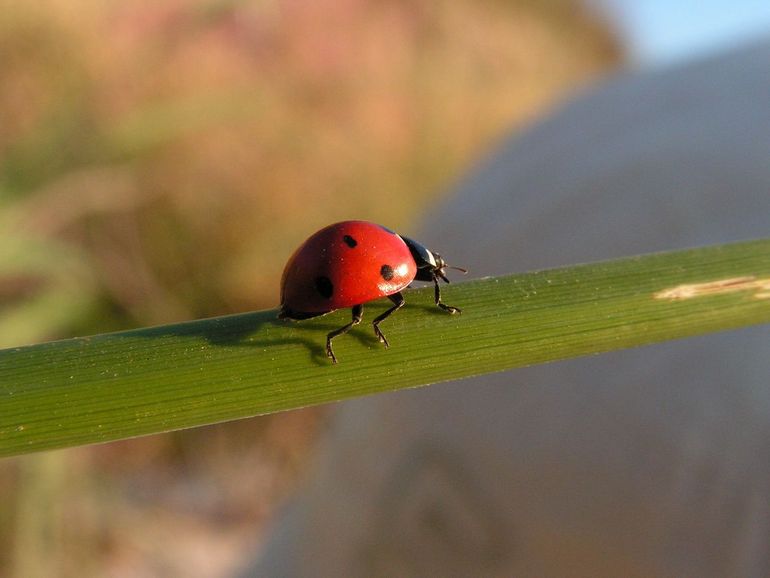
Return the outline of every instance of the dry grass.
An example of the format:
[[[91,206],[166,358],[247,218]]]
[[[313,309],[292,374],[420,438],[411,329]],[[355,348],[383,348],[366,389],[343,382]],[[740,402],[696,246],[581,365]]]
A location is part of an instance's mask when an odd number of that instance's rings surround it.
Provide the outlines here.
[[[278,277],[288,252],[313,228],[344,217],[368,218],[408,231],[454,177],[512,126],[528,121],[561,95],[618,62],[619,49],[602,24],[566,0],[540,2],[456,1],[284,0],[260,2],[184,0],[94,3],[83,0],[50,0],[28,3],[0,0],[0,226],[4,237],[0,257],[0,346],[276,305]],[[61,575],[164,576],[223,575],[256,546],[263,521],[305,464],[319,417],[317,410],[110,445],[5,461],[0,467],[0,490],[11,506],[0,509],[0,559],[0,576]]]

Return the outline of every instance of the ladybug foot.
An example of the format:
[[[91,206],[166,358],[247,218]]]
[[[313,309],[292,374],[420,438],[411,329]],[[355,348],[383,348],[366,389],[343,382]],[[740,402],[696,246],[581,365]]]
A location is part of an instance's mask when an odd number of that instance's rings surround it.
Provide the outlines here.
[[[378,326],[374,325],[374,330],[375,334],[380,342],[381,343],[383,344],[385,348],[389,348],[389,343],[384,335],[381,331]]]
[[[338,363],[337,359],[332,349],[331,343],[332,342],[328,341],[326,347],[326,353],[327,357],[331,359],[332,363],[334,364]]]
[[[442,303],[438,303],[437,305],[442,309],[446,311],[450,314],[458,314],[462,313],[462,309],[455,307],[446,305]]]

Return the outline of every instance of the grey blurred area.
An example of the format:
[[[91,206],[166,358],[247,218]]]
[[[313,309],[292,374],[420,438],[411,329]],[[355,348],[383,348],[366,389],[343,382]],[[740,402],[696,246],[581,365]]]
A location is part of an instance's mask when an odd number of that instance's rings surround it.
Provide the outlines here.
[[[339,405],[311,478],[278,519],[260,561],[243,576],[440,576],[611,577],[625,576],[770,577],[770,328],[754,328],[579,359],[354,401]],[[770,41],[735,52],[666,70],[621,75],[573,100],[541,123],[505,142],[461,183],[446,205],[436,210],[418,238],[456,264],[469,267],[475,276],[506,273],[770,235]]]

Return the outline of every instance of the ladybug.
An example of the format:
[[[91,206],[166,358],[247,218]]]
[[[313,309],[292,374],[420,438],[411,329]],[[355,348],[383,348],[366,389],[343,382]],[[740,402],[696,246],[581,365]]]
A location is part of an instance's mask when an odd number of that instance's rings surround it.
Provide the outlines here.
[[[331,341],[362,321],[364,303],[387,296],[394,305],[373,320],[374,333],[387,349],[389,343],[379,327],[380,323],[403,306],[405,302],[401,293],[413,280],[433,282],[435,286],[435,302],[438,307],[451,314],[460,313],[460,309],[442,303],[438,279],[450,283],[444,272],[447,267],[466,273],[465,269],[449,266],[440,255],[429,250],[414,240],[399,235],[384,226],[365,221],[344,221],[327,226],[311,236],[295,251],[286,264],[281,281],[281,303],[278,317],[282,319],[301,320],[323,315],[342,308],[352,307],[352,321],[328,334],[326,342],[326,355],[337,364]]]

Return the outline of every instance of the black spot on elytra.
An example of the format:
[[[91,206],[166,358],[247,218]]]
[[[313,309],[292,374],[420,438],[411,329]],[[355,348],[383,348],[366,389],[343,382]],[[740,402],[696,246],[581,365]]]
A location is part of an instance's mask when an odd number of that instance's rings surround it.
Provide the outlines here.
[[[327,299],[331,298],[333,294],[334,290],[333,284],[329,278],[325,276],[320,276],[315,279],[315,287],[319,294],[323,297]]]
[[[389,281],[393,278],[394,274],[393,268],[389,264],[385,264],[381,266],[380,274],[384,280]]]
[[[358,243],[357,242],[354,238],[349,235],[344,235],[343,240],[348,247],[352,248],[356,247]]]

